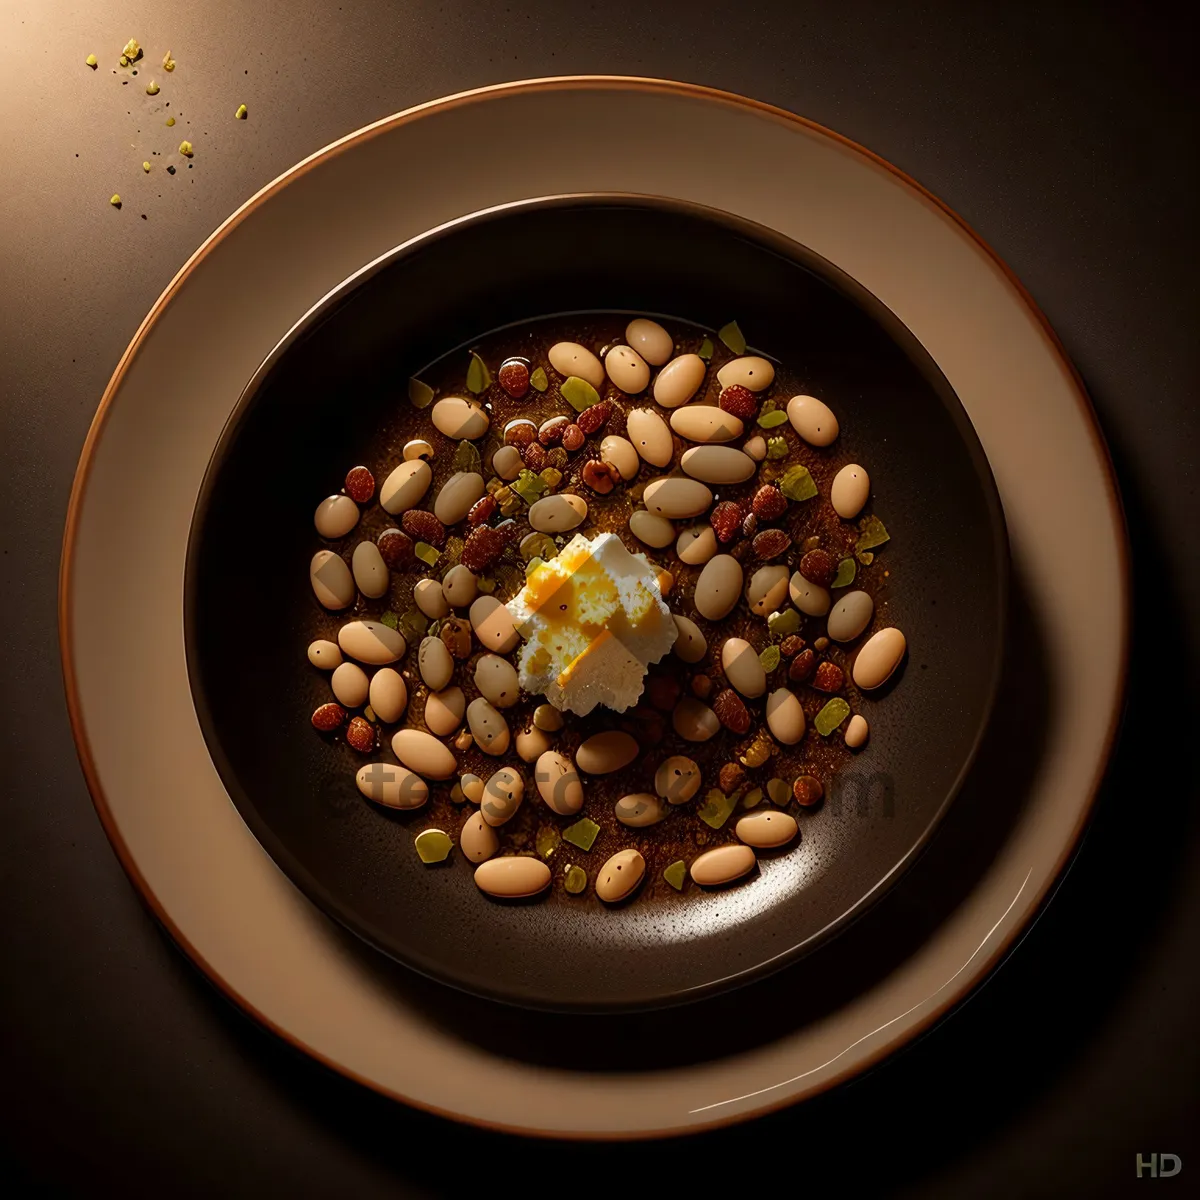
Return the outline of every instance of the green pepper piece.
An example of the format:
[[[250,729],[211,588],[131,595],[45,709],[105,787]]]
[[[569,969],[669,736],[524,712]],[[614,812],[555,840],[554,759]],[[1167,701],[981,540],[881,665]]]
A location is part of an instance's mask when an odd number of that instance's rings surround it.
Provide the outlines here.
[[[422,541],[418,541],[414,548],[415,555],[430,566],[436,565],[440,556],[438,550],[434,547]]]
[[[409,379],[408,386],[408,398],[415,408],[425,408],[431,403],[434,397],[434,390],[426,384],[414,377]]]
[[[861,521],[859,526],[860,534],[855,544],[856,551],[873,550],[890,540],[890,536],[880,519],[875,516],[871,516]]]
[[[496,588],[496,582],[491,576],[478,576],[476,583],[477,589],[480,593],[487,594],[492,594]]]
[[[799,613],[795,609],[790,608],[770,614],[767,619],[769,632],[773,635],[784,637],[796,632],[800,628],[801,620]]]
[[[747,792],[742,801],[743,807],[748,808],[752,808],[758,805],[763,799],[763,791],[759,788],[754,788]]]
[[[722,828],[736,805],[737,793],[729,797],[718,789],[712,789],[707,794],[703,803],[698,810],[698,814],[701,820],[715,830]]]
[[[857,557],[860,563],[865,566],[870,566],[874,559],[874,554],[870,551],[857,551]]]
[[[686,874],[686,863],[681,859],[674,862],[663,871],[663,879],[678,892],[682,890]]]
[[[707,363],[711,361],[714,353],[714,345],[711,339],[706,335],[697,351],[697,355]]]
[[[805,466],[798,464],[789,468],[781,478],[779,483],[780,489],[788,499],[799,502],[813,498],[818,494],[818,490],[808,470]]]
[[[737,322],[733,320],[718,331],[718,338],[736,355],[744,355],[747,345],[746,340]]]
[[[480,356],[472,350],[470,364],[468,368],[466,383],[468,390],[477,395],[485,391],[490,387],[492,379],[487,367]]]
[[[531,505],[541,498],[547,489],[545,481],[528,469],[522,469],[516,480],[510,484],[510,489],[522,498],[526,504]]]
[[[757,423],[761,428],[768,429],[772,429],[780,426],[786,423],[788,419],[786,412],[775,409],[771,411],[760,413],[757,419]]]
[[[786,439],[781,436],[776,436],[768,439],[766,456],[767,460],[776,461],[786,457],[789,452],[788,445]]]
[[[577,865],[571,865],[566,869],[564,887],[569,894],[576,895],[582,893],[587,886],[587,872]]]
[[[389,610],[383,613],[380,619],[380,623],[394,630],[398,629],[399,625],[399,620],[398,615],[394,612]]]
[[[837,572],[831,586],[833,588],[842,588],[850,585],[855,579],[857,568],[854,558],[844,558],[838,563]]]
[[[577,411],[581,412],[600,402],[600,396],[594,387],[584,379],[574,376],[569,376],[560,387],[561,396]]]
[[[539,858],[550,859],[561,842],[560,834],[554,826],[543,826],[538,831],[536,838],[536,847]]]
[[[423,863],[430,864],[441,862],[447,858],[452,848],[452,843],[450,838],[444,831],[436,829],[426,829],[416,837],[414,845],[420,858]]]
[[[776,777],[769,780],[766,786],[767,793],[771,801],[778,806],[787,806],[792,797],[792,787],[785,780]]]
[[[583,818],[563,831],[562,839],[585,851],[590,850],[600,831],[600,826],[587,818]]]
[[[453,462],[454,472],[482,473],[482,464],[479,449],[471,442],[463,439],[457,446]]]
[[[530,386],[535,390],[539,392],[544,392],[547,390],[549,383],[545,370],[538,366],[532,373],[530,377]]]
[[[778,667],[781,655],[779,646],[773,644],[767,646],[759,654],[760,663],[767,674],[773,671]]]
[[[850,715],[850,707],[846,701],[839,697],[833,697],[820,711],[813,722],[817,731],[821,736],[826,737],[839,727],[844,720]]]

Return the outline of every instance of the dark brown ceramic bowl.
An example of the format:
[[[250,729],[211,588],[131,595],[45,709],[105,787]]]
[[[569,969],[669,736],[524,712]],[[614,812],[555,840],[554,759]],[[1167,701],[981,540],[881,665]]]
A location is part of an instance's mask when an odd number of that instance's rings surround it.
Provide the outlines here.
[[[990,469],[965,413],[935,364],[891,312],[827,261],[764,228],[694,205],[642,197],[564,197],[519,204],[465,218],[398,248],[327,296],[277,347],[245,390],[210,464],[191,530],[185,593],[187,653],[195,706],[217,769],[241,815],[275,862],[315,904],[375,947],[431,978],[496,1000],[554,1010],[630,1010],[686,1002],[757,978],[817,947],[879,899],[927,844],[969,769],[991,710],[1000,674],[1009,563],[1003,515]],[[535,904],[497,904],[480,894],[464,861],[424,868],[411,847],[422,816],[381,810],[362,801],[352,781],[360,760],[347,746],[326,744],[308,725],[317,683],[303,649],[331,620],[317,608],[304,574],[315,548],[312,511],[349,465],[379,457],[378,430],[394,422],[408,378],[459,345],[502,326],[571,311],[659,314],[711,328],[735,316],[764,352],[799,369],[809,392],[829,399],[844,417],[840,449],[867,466],[893,538],[886,552],[899,569],[888,596],[888,619],[905,631],[911,649],[896,682],[860,706],[873,727],[870,748],[836,777],[823,807],[801,813],[802,842],[789,853],[762,858],[756,878],[724,892],[648,896],[617,909],[557,894]]]

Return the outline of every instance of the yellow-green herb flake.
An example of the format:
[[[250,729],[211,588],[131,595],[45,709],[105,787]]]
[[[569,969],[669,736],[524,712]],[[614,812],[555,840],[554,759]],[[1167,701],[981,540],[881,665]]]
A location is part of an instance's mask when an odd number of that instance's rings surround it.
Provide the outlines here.
[[[152,80],[146,87],[146,93],[152,96],[158,94],[161,89],[157,82]]]
[[[131,62],[136,61],[141,58],[143,51],[136,39],[130,37],[121,54]]]
[[[561,386],[560,391],[564,399],[577,411],[581,412],[599,402],[600,397],[596,390],[590,383],[583,379],[575,376],[569,376]]]
[[[173,71],[176,66],[176,62],[172,57],[169,49],[164,56],[162,62],[163,69],[169,72]]]
[[[769,632],[774,636],[786,637],[799,629],[801,622],[799,613],[795,609],[790,608],[770,614],[767,619]]]
[[[166,126],[171,127],[175,125],[175,117],[168,117],[165,122]]]
[[[722,828],[736,806],[737,794],[727,795],[718,789],[711,789],[707,794],[703,803],[698,810],[698,814],[701,820],[711,828],[715,830]]]
[[[562,839],[585,851],[590,850],[600,831],[600,826],[587,818],[583,818],[563,831]]]
[[[768,798],[777,806],[786,807],[792,796],[792,787],[783,779],[776,777],[768,781],[766,787]]]
[[[414,844],[421,861],[426,864],[432,864],[444,861],[448,856],[452,848],[452,843],[450,838],[444,831],[436,829],[427,829],[417,836]]]
[[[547,860],[552,857],[562,840],[558,830],[552,826],[542,826],[538,831],[536,838],[536,848],[538,856]]]
[[[759,788],[753,788],[745,794],[742,800],[742,806],[748,809],[755,807],[763,800],[763,791]]]
[[[394,630],[398,629],[399,625],[399,616],[394,612],[389,610],[383,613],[380,619],[381,624]]]
[[[663,872],[663,878],[671,887],[678,891],[682,890],[686,875],[686,863],[681,859],[670,864]]]
[[[745,338],[737,322],[733,320],[718,331],[718,338],[736,355],[744,355],[747,345]]]
[[[534,390],[544,393],[550,384],[545,370],[541,367],[537,367],[531,374],[530,379],[530,385]]]
[[[415,555],[430,566],[436,565],[440,556],[439,551],[434,547],[422,541],[418,541],[414,548]]]
[[[586,871],[577,865],[570,865],[565,872],[564,887],[567,893],[577,895],[583,892],[586,888],[588,879]]]
[[[548,466],[544,468],[539,472],[539,476],[546,486],[548,490],[552,491],[561,484],[563,477],[562,473],[558,468]]]
[[[785,438],[781,436],[775,436],[768,439],[767,444],[766,459],[772,461],[777,461],[786,457],[789,452],[788,444]]]
[[[476,581],[477,590],[481,593],[490,595],[496,591],[496,580],[489,576],[479,576]]]
[[[856,551],[861,552],[875,549],[890,540],[890,536],[882,522],[878,517],[872,515],[862,520],[859,524],[860,533],[855,545]]]
[[[415,408],[423,409],[431,403],[434,397],[434,390],[428,385],[414,377],[408,380],[408,397],[410,402]]]
[[[757,417],[757,425],[764,429],[772,429],[784,424],[788,419],[786,411],[780,410],[774,400],[768,399],[763,404]]]
[[[838,563],[837,572],[831,586],[835,589],[849,586],[856,578],[857,567],[854,558],[844,558]]]
[[[374,723],[378,720],[377,715],[371,706],[367,705],[364,709],[363,715],[367,721]]]
[[[240,120],[246,120],[248,112],[246,104],[240,104],[235,112],[235,119]]]
[[[96,70],[98,66],[98,60],[94,54],[90,54],[86,57],[85,62],[91,69]]]
[[[864,566],[869,566],[874,560],[874,554],[870,551],[857,551],[857,557],[860,563]]]
[[[151,169],[151,165],[148,161],[144,161],[142,165],[144,172],[149,173]]]
[[[119,59],[119,65],[122,67],[128,67],[130,64],[130,60],[126,55],[122,54]]]
[[[468,367],[466,382],[467,389],[477,396],[491,387],[492,377],[487,367],[477,352],[472,352],[470,363]]]
[[[782,476],[779,483],[780,489],[788,499],[798,502],[805,501],[814,497],[818,494],[818,490],[807,468],[799,463],[789,468]]]
[[[820,710],[814,721],[815,728],[822,737],[827,737],[837,729],[850,714],[849,704],[843,699],[839,697],[834,697]]]
[[[397,619],[394,613],[390,614],[397,623],[393,627],[403,634],[409,643],[416,642],[429,631],[429,619],[417,609],[410,609]],[[386,619],[389,614],[385,615],[384,624],[388,623]]]
[[[193,156],[194,152],[194,149],[190,141],[185,140],[181,142],[179,149],[179,153],[184,156],[189,158]]]
[[[706,363],[710,362],[714,353],[714,345],[711,339],[706,335],[697,351],[697,355]]]
[[[482,469],[482,463],[479,450],[473,443],[467,440],[461,440],[457,446],[453,462],[453,468],[454,472],[481,473]]]
[[[526,504],[531,505],[543,496],[547,489],[545,481],[538,475],[527,469],[523,468],[510,486],[512,490],[524,500]]]
[[[534,532],[523,538],[519,545],[519,550],[523,558],[528,561],[535,557],[546,559],[554,557],[557,553],[557,546],[553,539],[545,533]]]
[[[119,209],[122,205],[122,201],[119,194],[114,194],[110,199],[110,205]]]
[[[760,663],[767,674],[774,671],[779,665],[781,655],[779,646],[772,644],[764,648],[760,653],[759,657]]]

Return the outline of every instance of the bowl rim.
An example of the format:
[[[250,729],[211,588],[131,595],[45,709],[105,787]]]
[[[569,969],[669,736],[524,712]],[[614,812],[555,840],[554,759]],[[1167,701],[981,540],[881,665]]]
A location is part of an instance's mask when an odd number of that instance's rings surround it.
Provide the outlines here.
[[[588,191],[533,197],[481,208],[426,229],[372,259],[329,289],[277,340],[243,388],[226,420],[209,459],[190,520],[185,561],[183,617],[185,655],[191,696],[203,738],[222,784],[243,821],[272,860],[314,905],[375,951],[434,982],[479,998],[529,1010],[586,1015],[625,1014],[683,1006],[754,983],[819,949],[880,903],[927,849],[967,779],[992,720],[1004,670],[1010,590],[1011,548],[1002,503],[992,469],[964,406],[935,360],[895,313],[848,273],[796,240],[769,227],[718,208],[668,196],[615,191]],[[937,808],[919,834],[867,891],[822,927],[769,958],[685,989],[659,989],[630,1000],[558,1001],[514,987],[496,988],[467,982],[434,960],[401,951],[373,924],[361,918],[299,863],[259,812],[224,752],[206,694],[199,682],[201,668],[197,642],[198,559],[203,541],[203,530],[221,469],[260,393],[287,355],[331,314],[379,274],[436,243],[516,214],[592,207],[638,209],[685,216],[711,224],[812,272],[883,328],[937,394],[967,452],[986,504],[996,584],[994,591],[995,643],[980,718],[959,769]]]

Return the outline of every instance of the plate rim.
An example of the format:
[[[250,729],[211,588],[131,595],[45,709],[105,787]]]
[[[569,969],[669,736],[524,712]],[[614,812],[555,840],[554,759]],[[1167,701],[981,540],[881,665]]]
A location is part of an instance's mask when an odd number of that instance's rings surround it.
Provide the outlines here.
[[[640,76],[576,74],[510,81],[462,91],[415,105],[354,130],[306,157],[265,185],[234,211],[193,252],[150,308],[121,356],[104,391],[82,447],[68,503],[59,567],[58,635],[69,722],[85,782],[109,842],[144,904],[186,956],[229,1001],[295,1049],[340,1075],[419,1110],[478,1127],[530,1137],[588,1141],[626,1141],[683,1136],[736,1124],[785,1108],[864,1073],[927,1032],[970,997],[1017,946],[1056,891],[1092,817],[1124,716],[1128,687],[1131,628],[1131,555],[1128,524],[1109,447],[1082,377],[1048,319],[1024,285],[991,245],[959,214],[900,168],[844,135],[776,105],[706,85]],[[932,1005],[916,1022],[842,1070],[827,1075],[800,1096],[792,1094],[711,1120],[660,1129],[617,1130],[544,1130],[471,1116],[402,1093],[337,1062],[282,1027],[229,984],[188,939],[155,895],[122,836],[102,786],[85,727],[72,646],[72,569],[82,507],[98,443],[112,411],[118,390],[156,322],[197,265],[250,214],[304,173],[379,135],[429,115],[507,95],[581,88],[658,93],[744,110],[828,140],[891,175],[956,225],[997,268],[1035,322],[1058,364],[1064,368],[1100,471],[1112,523],[1119,578],[1119,643],[1112,708],[1083,803],[1054,864],[1030,904],[1028,915],[993,947],[969,986]]]

